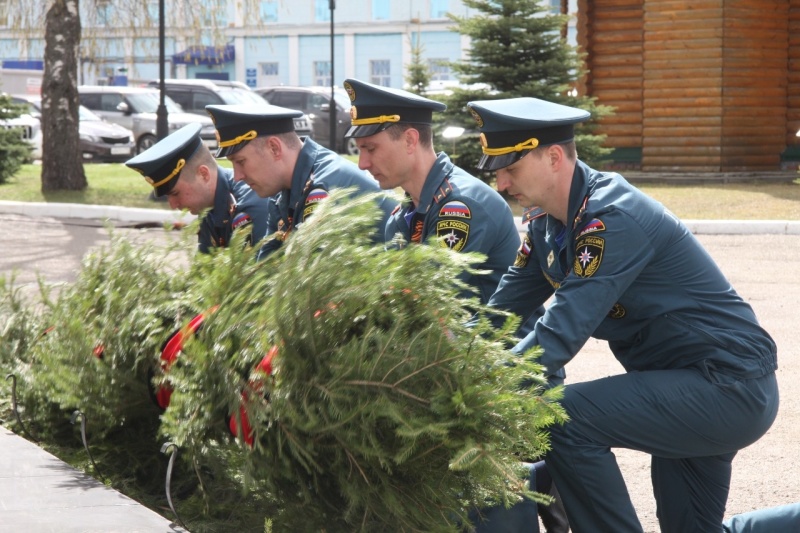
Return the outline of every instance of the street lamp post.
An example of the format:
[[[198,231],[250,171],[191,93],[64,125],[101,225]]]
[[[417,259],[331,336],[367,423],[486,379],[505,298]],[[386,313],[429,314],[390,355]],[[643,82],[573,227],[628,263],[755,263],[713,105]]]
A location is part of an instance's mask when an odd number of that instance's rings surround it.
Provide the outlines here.
[[[335,86],[334,69],[334,20],[335,0],[329,0],[330,16],[330,85],[331,91],[329,109],[329,130],[330,148],[335,151],[337,150],[336,125],[337,114],[336,103],[334,97]]]
[[[456,155],[456,139],[460,137],[465,132],[465,128],[457,126],[448,126],[443,130],[442,135],[443,138],[452,140],[452,151],[451,155],[454,159]]]
[[[165,102],[165,0],[159,0],[159,89],[160,95],[156,115],[156,136],[159,141],[168,135],[168,123],[167,112]]]

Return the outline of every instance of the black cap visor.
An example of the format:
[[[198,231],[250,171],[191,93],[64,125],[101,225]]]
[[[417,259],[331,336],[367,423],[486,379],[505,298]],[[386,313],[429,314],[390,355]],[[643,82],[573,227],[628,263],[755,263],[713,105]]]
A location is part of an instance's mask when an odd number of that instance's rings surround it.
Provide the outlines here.
[[[228,157],[232,155],[240,150],[251,141],[242,141],[234,145],[218,148],[218,149],[215,155],[216,158],[221,158]]]
[[[529,152],[529,150],[522,150],[496,156],[484,155],[483,154],[476,167],[477,169],[487,171],[493,171],[504,168],[516,162]]]
[[[180,172],[178,175],[171,179],[167,182],[159,186],[154,188],[154,197],[162,197],[167,195],[175,186],[180,176]]]
[[[348,138],[359,138],[374,135],[388,128],[394,124],[394,122],[386,122],[373,124],[351,126],[344,137]]]

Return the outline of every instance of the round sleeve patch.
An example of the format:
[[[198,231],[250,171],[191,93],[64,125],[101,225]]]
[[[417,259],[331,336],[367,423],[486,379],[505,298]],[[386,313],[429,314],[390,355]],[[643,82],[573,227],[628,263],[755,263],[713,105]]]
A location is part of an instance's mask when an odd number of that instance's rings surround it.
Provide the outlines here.
[[[442,246],[447,247],[455,251],[462,251],[468,240],[470,227],[469,223],[462,220],[446,219],[437,221],[436,230],[437,239],[442,243]]]
[[[573,270],[578,277],[590,277],[595,274],[601,265],[604,249],[604,239],[600,237],[592,235],[586,235],[577,241]]]
[[[526,234],[524,237],[519,249],[518,249],[514,263],[513,267],[523,268],[527,266],[529,262],[532,245],[530,235]]]
[[[313,211],[318,203],[323,200],[329,196],[328,192],[324,189],[320,188],[316,188],[311,190],[306,198],[303,213],[303,219],[307,218]]]

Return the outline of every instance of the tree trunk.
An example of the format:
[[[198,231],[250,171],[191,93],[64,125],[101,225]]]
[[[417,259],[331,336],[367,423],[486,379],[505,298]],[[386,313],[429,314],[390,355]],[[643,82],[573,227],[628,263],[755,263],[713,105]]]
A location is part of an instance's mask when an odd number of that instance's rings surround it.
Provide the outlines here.
[[[88,186],[83,166],[82,156],[79,146],[79,100],[77,88],[78,52],[81,36],[81,24],[79,12],[79,0],[54,0],[46,13],[45,32],[44,75],[42,85],[42,122],[43,145],[42,168],[42,192],[61,190],[84,190]]]

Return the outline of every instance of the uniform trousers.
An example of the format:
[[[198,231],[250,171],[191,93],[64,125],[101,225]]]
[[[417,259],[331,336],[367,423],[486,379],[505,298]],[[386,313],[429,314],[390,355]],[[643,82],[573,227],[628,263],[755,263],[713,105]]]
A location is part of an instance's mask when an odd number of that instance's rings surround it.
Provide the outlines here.
[[[611,448],[635,449],[651,455],[651,475],[660,526],[663,533],[720,532],[730,485],[731,463],[738,450],[754,442],[764,434],[775,419],[778,408],[778,390],[774,373],[750,379],[736,379],[711,368],[640,371],[566,386],[563,404],[571,419],[564,424],[551,427],[551,448],[546,457],[547,466],[560,492],[573,533],[620,532],[643,532]]]
[[[733,516],[723,524],[724,533],[781,533],[800,532],[800,502],[758,510]]]

